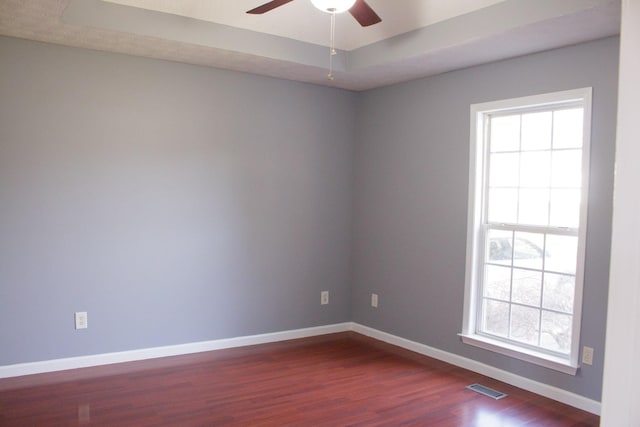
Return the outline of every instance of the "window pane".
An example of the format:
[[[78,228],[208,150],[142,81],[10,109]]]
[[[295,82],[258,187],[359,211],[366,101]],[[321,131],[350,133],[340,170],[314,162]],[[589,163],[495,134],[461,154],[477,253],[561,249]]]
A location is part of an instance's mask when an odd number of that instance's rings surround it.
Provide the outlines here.
[[[539,307],[540,306],[542,286],[542,271],[536,271],[517,269],[513,269],[513,284],[512,301],[518,303]]]
[[[541,151],[539,152],[524,152],[521,154],[520,175],[520,186],[525,187],[544,188],[548,187],[550,183],[551,161],[551,151]]]
[[[513,265],[517,267],[523,267],[537,269],[541,270],[542,268],[544,241],[544,234],[517,232],[515,235],[515,239],[514,258]]]
[[[546,241],[545,264],[545,270],[570,274],[575,274],[576,267],[578,236],[568,236],[548,235]]]
[[[582,150],[563,150],[559,151],[554,151],[552,155],[552,163],[551,186],[555,188],[580,188],[582,176],[581,174]]]
[[[521,189],[519,193],[518,222],[520,224],[535,225],[548,225],[549,207],[549,190],[533,189]]]
[[[541,359],[552,358],[552,354],[567,360],[575,360],[570,351],[577,346],[578,334],[571,335],[572,321],[578,322],[582,316],[575,295],[581,295],[583,274],[576,273],[577,265],[583,266],[584,247],[578,236],[584,236],[581,214],[587,205],[587,189],[582,186],[588,183],[589,163],[583,163],[590,145],[583,141],[590,118],[582,116],[589,110],[591,89],[586,88],[496,102],[472,105],[472,152],[474,156],[471,163],[468,245],[465,296],[466,315],[463,333],[496,336],[510,352],[518,348],[525,352],[537,347]]]
[[[489,190],[488,221],[494,223],[516,223],[517,219],[517,197],[518,193],[516,189],[492,189]]]
[[[519,150],[520,144],[520,116],[518,115],[511,116],[493,117],[491,120],[491,131],[490,152],[515,151]]]
[[[484,331],[489,333],[506,337],[508,336],[509,324],[509,304],[505,302],[494,301],[484,299],[483,316]]]
[[[570,350],[571,344],[572,316],[550,312],[542,311],[542,317],[541,346],[548,349],[568,354]]]
[[[581,108],[575,109],[559,110],[554,112],[553,135],[553,148],[578,148],[582,147],[583,131],[583,109]]]
[[[507,267],[502,267],[490,265],[485,265],[485,276],[484,297],[487,297],[509,301],[511,291],[510,287],[511,277],[511,268]]]
[[[537,113],[522,114],[522,150],[543,150],[551,148],[552,122],[552,112],[537,112]]]
[[[492,153],[490,159],[490,176],[489,183],[490,187],[518,187],[519,171],[519,153]]]
[[[511,332],[510,337],[516,340],[525,342],[534,345],[538,345],[540,313],[540,310],[532,308],[513,305],[512,307],[511,320]]]
[[[486,261],[491,263],[511,266],[512,254],[512,246],[513,234],[511,231],[495,230],[489,230],[487,242],[488,246],[487,251],[488,255]]]
[[[580,217],[580,203],[581,197],[579,189],[571,190],[562,190],[554,189],[551,190],[550,221],[551,226],[561,227],[578,228]]]
[[[544,277],[544,289],[542,307],[547,309],[564,312],[570,314],[573,312],[573,307],[575,288],[575,277],[571,275],[563,275],[548,273],[546,273]]]

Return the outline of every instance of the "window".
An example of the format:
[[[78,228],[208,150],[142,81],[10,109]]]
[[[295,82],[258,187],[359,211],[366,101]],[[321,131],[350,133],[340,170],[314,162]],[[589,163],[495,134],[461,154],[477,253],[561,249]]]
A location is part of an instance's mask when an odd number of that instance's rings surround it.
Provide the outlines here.
[[[461,336],[464,342],[575,375],[578,365],[579,341],[585,244],[591,98],[591,88],[585,88],[530,97],[471,105],[471,148],[468,240],[466,274],[465,311]]]

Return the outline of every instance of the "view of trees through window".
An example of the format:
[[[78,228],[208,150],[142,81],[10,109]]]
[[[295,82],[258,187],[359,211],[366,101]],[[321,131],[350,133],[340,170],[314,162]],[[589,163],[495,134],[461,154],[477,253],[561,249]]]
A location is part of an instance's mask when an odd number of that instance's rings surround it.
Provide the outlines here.
[[[478,325],[478,332],[518,342],[555,353],[567,354],[571,351],[574,304],[582,180],[583,107],[563,106],[556,109],[490,116],[487,129],[488,147],[486,155],[485,185],[484,258]]]

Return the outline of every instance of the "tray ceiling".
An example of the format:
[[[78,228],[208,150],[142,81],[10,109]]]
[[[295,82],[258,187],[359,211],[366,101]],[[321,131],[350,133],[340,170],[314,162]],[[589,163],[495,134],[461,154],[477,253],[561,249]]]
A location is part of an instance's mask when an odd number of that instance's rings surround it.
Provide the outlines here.
[[[0,35],[234,70],[354,90],[364,90],[497,60],[555,48],[619,34],[620,0],[385,0],[367,0],[384,21],[368,28],[361,28],[348,13],[337,16],[336,41],[339,51],[334,61],[334,81],[327,80],[329,25],[329,15],[314,8],[308,0],[296,0],[264,15],[246,15],[245,11],[264,2],[259,0],[3,0],[0,4]]]

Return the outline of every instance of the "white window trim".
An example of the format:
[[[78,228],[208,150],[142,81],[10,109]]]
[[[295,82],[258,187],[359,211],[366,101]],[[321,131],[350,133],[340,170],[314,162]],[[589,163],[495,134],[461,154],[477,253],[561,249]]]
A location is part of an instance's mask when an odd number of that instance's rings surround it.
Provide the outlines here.
[[[462,331],[459,335],[464,343],[468,344],[572,375],[576,375],[579,365],[581,316],[584,275],[587,220],[591,119],[592,87],[470,105],[470,148],[469,187],[465,289],[464,308]],[[520,108],[550,107],[554,104],[563,104],[572,101],[582,101],[584,110],[583,135],[582,198],[578,236],[579,240],[577,259],[571,349],[568,358],[561,357],[512,344],[476,333],[478,301],[478,272],[481,260],[477,257],[481,250],[482,209],[485,184],[482,179],[485,160],[485,148],[484,122],[489,114],[504,111],[515,111]]]

